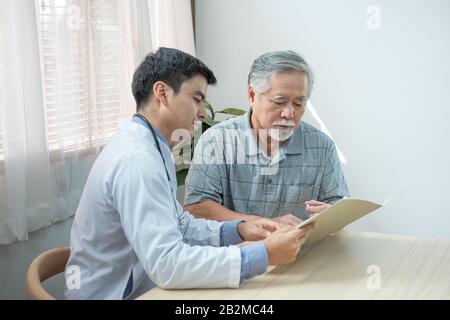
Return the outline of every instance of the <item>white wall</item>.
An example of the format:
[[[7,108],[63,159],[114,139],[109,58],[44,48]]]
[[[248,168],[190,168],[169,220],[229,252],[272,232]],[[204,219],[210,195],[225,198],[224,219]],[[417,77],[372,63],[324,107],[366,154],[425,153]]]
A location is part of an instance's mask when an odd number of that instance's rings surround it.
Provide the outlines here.
[[[218,85],[209,91],[209,100],[219,108],[227,106],[239,106],[247,108],[246,85],[248,71],[253,60],[263,52],[279,49],[293,49],[303,53],[315,71],[316,85],[311,101],[347,160],[344,169],[352,197],[382,202],[391,194],[407,189],[406,193],[385,207],[353,224],[350,228],[379,232],[446,238],[450,238],[450,205],[448,200],[450,173],[450,131],[448,123],[450,116],[450,1],[446,0],[327,0],[197,0],[196,13],[196,28],[197,56],[210,66],[218,78]],[[372,16],[366,13],[369,6],[376,4],[381,11],[381,30],[369,30],[365,22]],[[304,119],[317,126],[310,113]]]

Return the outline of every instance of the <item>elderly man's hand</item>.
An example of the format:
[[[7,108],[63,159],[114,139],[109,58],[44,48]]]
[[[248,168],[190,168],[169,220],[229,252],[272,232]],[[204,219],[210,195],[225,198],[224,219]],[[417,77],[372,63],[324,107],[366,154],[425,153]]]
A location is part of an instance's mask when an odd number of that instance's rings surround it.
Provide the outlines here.
[[[274,221],[282,224],[286,224],[290,225],[295,226],[302,222],[302,220],[292,214],[287,214],[282,216],[271,218]]]
[[[304,210],[310,214],[316,214],[321,212],[329,207],[331,207],[331,205],[326,203],[313,200],[311,200],[305,202],[306,209]]]
[[[238,232],[242,238],[246,241],[256,241],[264,239],[270,235],[270,234],[282,226],[276,222],[266,218],[261,218],[259,219],[250,221],[242,222],[238,224]]]

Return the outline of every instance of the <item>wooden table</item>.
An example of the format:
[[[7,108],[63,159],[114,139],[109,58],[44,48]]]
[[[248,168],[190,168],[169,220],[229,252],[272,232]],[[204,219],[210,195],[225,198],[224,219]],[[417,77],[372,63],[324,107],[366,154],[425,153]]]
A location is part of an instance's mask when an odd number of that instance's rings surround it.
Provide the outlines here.
[[[221,299],[225,300],[236,299],[378,299],[450,299],[450,241],[344,230],[329,237],[311,248],[303,248],[295,263],[270,269],[264,274],[246,281],[237,289],[211,289],[167,290],[155,288],[142,295],[139,299]]]

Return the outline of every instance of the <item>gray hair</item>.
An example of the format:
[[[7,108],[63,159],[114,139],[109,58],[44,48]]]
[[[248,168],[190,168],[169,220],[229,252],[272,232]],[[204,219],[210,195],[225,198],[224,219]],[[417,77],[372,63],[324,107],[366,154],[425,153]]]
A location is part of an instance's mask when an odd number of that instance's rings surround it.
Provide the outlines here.
[[[308,82],[307,94],[309,99],[311,95],[314,83],[314,79],[312,70],[306,61],[297,53],[291,50],[279,50],[266,53],[254,60],[248,78],[248,84],[253,87],[256,94],[261,94],[269,89],[268,81],[271,75],[278,72],[302,71],[306,74]]]

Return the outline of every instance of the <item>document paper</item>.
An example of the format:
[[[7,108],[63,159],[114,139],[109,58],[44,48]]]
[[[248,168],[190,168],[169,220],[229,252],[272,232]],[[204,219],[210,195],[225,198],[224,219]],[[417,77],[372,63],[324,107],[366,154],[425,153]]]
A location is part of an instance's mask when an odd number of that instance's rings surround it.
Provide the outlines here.
[[[380,204],[364,200],[354,199],[341,199],[332,206],[317,214],[313,215],[308,219],[297,225],[296,227],[300,228],[316,220],[316,225],[303,246],[308,246],[317,242],[328,236],[328,235],[341,229],[356,220],[364,216],[385,205],[393,198],[404,192],[400,193],[395,195],[386,200],[383,204]]]

